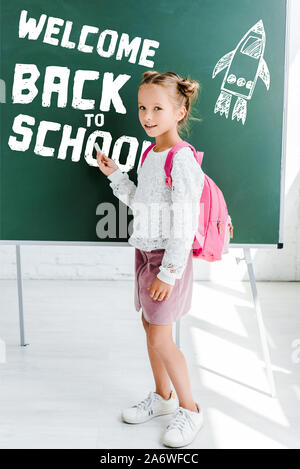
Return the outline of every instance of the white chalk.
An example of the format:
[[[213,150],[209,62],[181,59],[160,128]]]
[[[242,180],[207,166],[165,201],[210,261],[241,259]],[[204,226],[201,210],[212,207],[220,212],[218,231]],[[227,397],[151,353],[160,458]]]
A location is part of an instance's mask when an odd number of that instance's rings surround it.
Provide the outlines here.
[[[95,148],[97,152],[101,152],[100,148],[97,142],[94,143],[94,148]]]

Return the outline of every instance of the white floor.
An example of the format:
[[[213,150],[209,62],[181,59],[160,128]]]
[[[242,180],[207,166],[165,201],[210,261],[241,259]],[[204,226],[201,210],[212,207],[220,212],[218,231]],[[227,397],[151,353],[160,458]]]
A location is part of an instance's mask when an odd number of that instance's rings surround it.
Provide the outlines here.
[[[159,441],[171,416],[161,416],[139,425],[126,424],[120,420],[120,410],[147,396],[155,387],[146,347],[145,335],[140,318],[133,305],[133,281],[24,281],[24,296],[26,347],[19,347],[18,311],[16,281],[2,280],[0,284],[0,345],[7,352],[0,365],[0,448],[163,448],[170,451]],[[300,282],[262,282],[257,285],[269,342],[277,393],[277,398],[270,398],[249,282],[219,284],[208,282],[194,282],[193,309],[181,321],[181,347],[189,367],[195,398],[204,410],[205,424],[193,443],[185,448],[300,448]]]

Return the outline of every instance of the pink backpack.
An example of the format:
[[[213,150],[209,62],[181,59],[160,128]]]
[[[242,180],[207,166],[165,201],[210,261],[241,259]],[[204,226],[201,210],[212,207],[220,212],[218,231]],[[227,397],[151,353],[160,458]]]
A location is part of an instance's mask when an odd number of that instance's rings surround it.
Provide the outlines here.
[[[204,185],[200,201],[199,223],[192,246],[193,252],[193,257],[205,260],[209,262],[217,261],[222,259],[222,254],[229,253],[228,249],[230,238],[233,238],[233,227],[230,216],[228,213],[227,206],[222,192],[212,179],[205,174]],[[164,167],[166,175],[165,183],[171,188],[172,184],[171,171],[174,154],[183,147],[188,146],[192,149],[195,159],[201,167],[204,152],[196,151],[192,145],[185,141],[181,141],[173,146],[168,153]],[[142,156],[141,167],[148,153],[157,143],[152,143],[144,152]]]

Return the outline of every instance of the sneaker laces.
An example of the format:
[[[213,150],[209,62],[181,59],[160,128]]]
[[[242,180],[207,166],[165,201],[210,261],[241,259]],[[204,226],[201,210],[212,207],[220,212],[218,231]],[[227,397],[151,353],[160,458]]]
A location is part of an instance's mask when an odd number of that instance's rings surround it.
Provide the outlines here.
[[[136,405],[132,406],[135,407],[136,407],[138,411],[145,410],[151,407],[154,401],[158,399],[158,396],[151,391],[147,397],[141,401]]]
[[[193,421],[190,415],[186,412],[185,412],[183,408],[179,407],[178,407],[171,422],[167,427],[168,430],[177,429],[179,429],[181,433],[183,433],[183,429],[187,422],[189,422],[189,425],[193,431],[194,425]]]

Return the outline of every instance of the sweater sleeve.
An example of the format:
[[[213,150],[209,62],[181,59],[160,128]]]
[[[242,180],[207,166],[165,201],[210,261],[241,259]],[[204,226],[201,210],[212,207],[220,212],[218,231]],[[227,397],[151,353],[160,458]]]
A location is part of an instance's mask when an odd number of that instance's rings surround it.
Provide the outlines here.
[[[175,280],[181,278],[184,272],[198,226],[200,207],[200,200],[204,184],[204,173],[194,156],[192,150],[188,147],[183,147],[174,155],[171,173],[172,182],[170,228],[170,235],[161,264],[157,278],[171,285],[175,285]]]
[[[130,180],[127,173],[123,173],[118,167],[111,175],[107,176],[111,183],[109,184],[113,191],[114,195],[120,199],[124,203],[129,207],[132,208],[133,201],[135,194],[137,188],[133,181]]]

